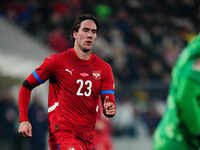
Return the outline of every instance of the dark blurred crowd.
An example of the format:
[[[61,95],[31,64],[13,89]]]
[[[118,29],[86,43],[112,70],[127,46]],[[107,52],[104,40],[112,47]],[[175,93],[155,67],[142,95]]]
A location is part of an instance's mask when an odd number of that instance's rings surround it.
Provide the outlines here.
[[[100,30],[94,51],[112,65],[116,80],[116,85],[118,101],[122,109],[119,117],[125,119],[127,115],[131,113],[132,121],[124,121],[125,126],[123,128],[127,129],[128,123],[131,127],[128,133],[134,136],[137,132],[131,124],[138,118],[146,124],[151,134],[159,121],[163,111],[161,103],[166,99],[170,78],[171,69],[174,64],[176,59],[183,48],[198,32],[200,25],[200,0],[120,0],[32,0],[1,0],[0,5],[0,15],[6,17],[15,23],[21,28],[32,36],[48,45],[50,49],[56,52],[60,52],[72,46],[71,35],[72,24],[76,15],[83,13],[92,13],[97,16],[100,22]],[[116,126],[116,135],[122,135],[121,127]],[[125,110],[131,110],[128,112]]]
[[[48,122],[47,117],[47,110],[45,110],[41,100],[39,96],[34,96],[32,100],[32,102],[29,108],[29,119],[32,125],[32,138],[28,139],[23,138],[22,136],[17,133],[17,130],[19,122],[18,113],[18,109],[17,104],[12,91],[11,89],[2,89],[4,90],[0,92],[0,123],[0,142],[1,150],[26,150],[24,149],[33,150],[44,150],[46,149],[47,137]]]

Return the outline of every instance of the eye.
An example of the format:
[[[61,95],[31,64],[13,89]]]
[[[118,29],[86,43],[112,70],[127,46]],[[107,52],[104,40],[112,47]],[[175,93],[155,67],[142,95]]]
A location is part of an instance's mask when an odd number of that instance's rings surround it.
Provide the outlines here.
[[[89,28],[84,28],[82,29],[84,32],[88,32],[89,30]]]
[[[96,34],[94,33],[98,32],[94,29],[92,31],[92,33]]]

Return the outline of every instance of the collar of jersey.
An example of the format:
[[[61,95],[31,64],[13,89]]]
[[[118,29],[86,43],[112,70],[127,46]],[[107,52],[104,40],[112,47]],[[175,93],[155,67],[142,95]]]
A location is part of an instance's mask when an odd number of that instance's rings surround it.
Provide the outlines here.
[[[90,64],[94,61],[95,57],[93,56],[95,56],[92,52],[90,59],[88,60],[81,60],[77,55],[75,52],[74,48],[71,48],[70,50],[72,54],[72,59],[74,60],[76,64],[81,65],[86,65]]]

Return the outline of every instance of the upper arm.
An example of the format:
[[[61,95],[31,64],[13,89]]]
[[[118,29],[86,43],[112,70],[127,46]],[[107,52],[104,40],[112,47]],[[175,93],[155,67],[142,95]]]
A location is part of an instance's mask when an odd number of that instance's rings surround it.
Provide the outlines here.
[[[107,89],[111,90],[114,90],[115,86],[114,88],[114,78],[112,70],[113,69],[109,66],[111,65],[107,65],[104,70],[103,75],[103,77],[101,89],[104,90],[109,90]]]
[[[102,81],[101,89],[100,93],[103,100],[104,100],[106,96],[108,96],[110,101],[114,102],[115,104],[115,92],[114,77],[112,71],[112,67],[111,69],[110,65],[107,64],[105,67]]]
[[[26,85],[30,87],[30,89],[35,87],[35,86],[39,85],[43,83],[47,80],[48,80],[50,76],[53,72],[53,68],[55,67],[55,62],[54,64],[55,58],[51,56],[47,58],[46,58],[41,65],[34,70],[26,79],[24,83],[24,85]]]

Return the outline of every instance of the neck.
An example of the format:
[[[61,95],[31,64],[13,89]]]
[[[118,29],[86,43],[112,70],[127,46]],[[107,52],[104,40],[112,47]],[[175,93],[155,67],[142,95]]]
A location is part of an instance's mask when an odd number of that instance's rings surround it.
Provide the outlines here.
[[[76,44],[74,46],[74,50],[79,59],[84,60],[89,60],[90,59],[91,51],[85,52]]]

